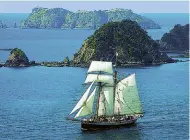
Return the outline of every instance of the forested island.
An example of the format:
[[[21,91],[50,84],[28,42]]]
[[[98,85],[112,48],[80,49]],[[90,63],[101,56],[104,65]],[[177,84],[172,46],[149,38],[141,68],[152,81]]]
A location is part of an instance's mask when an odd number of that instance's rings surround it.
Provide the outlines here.
[[[87,38],[84,43],[80,49],[73,57],[73,63],[81,65],[89,65],[92,60],[111,61],[115,63],[116,59],[115,55],[117,54],[117,65],[119,66],[136,65],[144,65],[148,64],[149,65],[156,64],[173,62],[173,60],[172,59],[168,57],[166,53],[160,53],[159,50],[159,44],[148,36],[146,31],[143,30],[137,23],[137,22],[129,20],[124,20],[120,22],[110,22],[106,24],[105,24],[97,30],[96,30],[94,34]]]
[[[188,52],[189,48],[189,24],[187,24],[183,26],[179,24],[178,24],[176,25],[175,25],[173,29],[171,29],[169,33],[165,33],[159,42],[160,44],[160,49],[161,51],[176,52]]]
[[[20,49],[16,48],[15,48],[10,51],[10,55],[9,55],[8,59],[4,65],[6,67],[25,67],[30,66],[34,63],[33,62],[29,62],[29,60],[25,53]]]
[[[100,27],[104,24],[108,22],[122,21],[122,20],[126,19],[134,21],[136,21],[142,28],[147,29],[160,29],[161,27],[156,23],[150,19],[135,13],[134,14],[132,10],[124,9],[117,9],[119,8],[109,10],[87,11],[80,11],[74,12],[61,8],[55,8],[49,9],[47,8],[37,7],[33,9],[31,14],[30,14],[26,20],[22,21],[20,27],[23,28],[66,28],[75,29],[80,28],[85,29],[83,28],[90,29],[96,29]]]
[[[45,62],[35,63],[35,61],[30,61],[23,51],[17,48],[10,49],[10,54],[5,64],[0,66],[11,67],[19,67],[38,66],[36,65],[51,67],[61,67],[65,66],[80,67],[88,67],[92,60],[103,61],[112,61],[118,67],[138,66],[153,65],[158,65],[168,63],[181,62],[185,62],[181,60],[176,60],[168,57],[166,53],[159,51],[163,49],[159,42],[154,40],[148,36],[146,31],[141,28],[137,22],[129,20],[124,20],[120,22],[110,22],[105,24],[95,31],[93,35],[89,36],[84,42],[82,46],[79,51],[75,53],[72,60],[67,57],[64,58],[63,61]],[[188,25],[182,26],[177,25],[169,32],[171,33],[167,33],[162,37],[165,38],[169,34],[177,36],[181,33],[182,35],[184,28],[186,29]],[[188,51],[184,54],[184,56],[181,55],[178,57],[188,57]],[[166,45],[172,42],[169,37],[169,40],[165,40]],[[181,46],[182,50],[186,50],[189,48],[186,46]],[[174,38],[176,42],[179,38]],[[185,39],[187,34],[186,33],[184,37]],[[175,47],[180,47],[179,45]]]
[[[21,67],[38,66],[42,66],[53,67],[57,67],[70,66],[70,61],[68,57],[65,57],[63,61],[59,62],[58,61],[52,62],[43,62],[37,63],[34,61],[29,61],[28,57],[26,55],[22,50],[18,48],[13,48],[15,49],[10,49],[10,54],[6,62],[4,63],[6,64],[0,64],[0,67]]]

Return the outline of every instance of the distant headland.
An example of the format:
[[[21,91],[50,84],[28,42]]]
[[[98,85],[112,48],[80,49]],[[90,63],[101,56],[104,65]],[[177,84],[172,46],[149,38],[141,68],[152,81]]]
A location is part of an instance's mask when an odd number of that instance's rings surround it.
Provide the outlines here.
[[[175,25],[173,29],[171,29],[169,33],[165,33],[159,42],[160,44],[160,49],[163,51],[176,51],[176,52],[180,51],[185,52],[183,51],[188,52],[189,48],[189,24],[187,24],[183,26],[179,24]]]
[[[156,23],[152,20],[143,16],[139,15],[135,13],[134,14],[132,10],[118,8],[109,10],[81,11],[74,12],[61,8],[53,8],[51,9],[39,7],[34,7],[36,8],[33,8],[32,12],[28,17],[26,20],[22,21],[20,27],[23,28],[52,28],[61,28],[78,29],[76,28],[83,29],[97,29],[107,22],[110,22],[121,21],[125,19],[136,21],[142,28],[147,29],[161,29],[160,25]]]

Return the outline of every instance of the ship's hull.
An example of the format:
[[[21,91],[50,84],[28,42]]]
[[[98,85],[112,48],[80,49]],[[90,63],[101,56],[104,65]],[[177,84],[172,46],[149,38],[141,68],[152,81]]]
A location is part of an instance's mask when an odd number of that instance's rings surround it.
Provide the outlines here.
[[[82,120],[81,125],[81,130],[95,130],[110,129],[124,127],[128,127],[134,125],[137,119],[131,119],[131,120],[120,122],[83,122]]]

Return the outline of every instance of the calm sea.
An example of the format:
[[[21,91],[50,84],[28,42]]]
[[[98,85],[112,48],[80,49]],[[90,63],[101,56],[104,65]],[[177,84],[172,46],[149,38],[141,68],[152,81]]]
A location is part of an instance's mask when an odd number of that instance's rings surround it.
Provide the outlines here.
[[[139,119],[135,127],[93,132],[82,132],[80,129],[80,122],[73,122],[65,119],[83,93],[84,87],[80,85],[85,81],[86,68],[76,68],[66,67],[56,68],[40,67],[18,68],[0,68],[0,139],[5,140],[36,139],[45,140],[49,139],[62,140],[68,139],[69,140],[75,139],[82,140],[90,139],[95,140],[114,139],[123,140],[163,140],[167,139],[171,140],[175,139],[180,140],[184,140],[188,139],[188,96],[189,90],[188,83],[188,68],[189,62],[167,64],[154,67],[122,68],[118,69],[119,73],[124,76],[135,72],[140,96],[145,114],[143,118]],[[93,34],[94,30],[45,30],[41,29],[37,30],[31,29],[24,30],[18,29],[0,29],[0,48],[12,48],[17,47],[23,49],[26,53],[30,60],[45,61],[63,60],[65,56],[71,57],[81,46],[83,42],[89,35]],[[160,23],[164,27],[160,30],[148,30],[149,35],[156,39],[160,39],[164,32],[170,30],[176,23],[184,24],[188,23],[188,14],[178,14],[147,14],[147,16]],[[9,52],[0,51],[0,60],[4,61],[7,59]],[[4,14],[0,14],[0,20],[6,19],[1,17]],[[12,20],[8,18],[9,22]],[[23,19],[19,17],[21,21]]]

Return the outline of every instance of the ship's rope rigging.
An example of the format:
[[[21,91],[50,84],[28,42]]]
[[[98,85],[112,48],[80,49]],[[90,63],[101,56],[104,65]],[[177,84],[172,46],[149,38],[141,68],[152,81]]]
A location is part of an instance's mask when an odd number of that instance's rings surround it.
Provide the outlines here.
[[[135,114],[137,114],[126,102],[124,98],[122,98],[124,102],[124,103],[119,99],[117,100],[119,104],[121,104],[126,105],[129,109],[129,110]],[[117,63],[117,54],[118,56],[117,51],[117,46],[115,49],[115,53],[114,54],[110,60],[111,63],[115,56],[115,71],[116,71]],[[124,77],[127,75],[121,72],[118,72],[116,73],[119,73],[120,76]],[[120,83],[121,83],[125,86],[127,87],[128,85],[128,83],[124,83],[120,81]],[[118,91],[116,94],[118,95],[119,98],[119,96]],[[104,56],[106,56],[109,54],[107,53],[108,54]],[[120,88],[119,90],[121,91]]]
[[[117,100],[119,104],[121,104],[126,105],[129,109],[129,110],[135,114],[138,114],[128,105],[123,97],[122,98],[124,102],[124,103],[121,101],[119,95],[117,91],[116,95],[117,94],[119,98]],[[121,83],[125,86],[126,86],[127,88],[128,84],[126,84],[120,81],[120,83]],[[124,89],[119,89],[119,91],[121,91],[125,89],[123,88]]]

